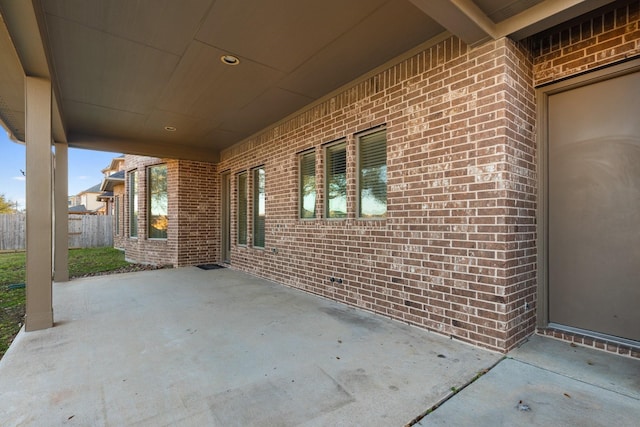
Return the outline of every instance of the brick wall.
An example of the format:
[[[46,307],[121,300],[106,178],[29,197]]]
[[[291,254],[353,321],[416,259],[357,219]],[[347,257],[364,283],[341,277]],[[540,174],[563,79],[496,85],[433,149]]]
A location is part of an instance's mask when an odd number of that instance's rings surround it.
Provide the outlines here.
[[[567,23],[530,38],[529,42],[534,59],[534,82],[536,86],[548,83],[628,59],[640,56],[640,0],[618,1],[594,12],[578,20]]]
[[[521,47],[505,38],[471,50],[453,36],[392,67],[353,86],[256,137],[223,152],[219,170],[229,169],[235,174],[264,164],[266,175],[266,249],[252,248],[250,207],[249,212],[249,242],[245,247],[232,243],[232,266],[282,283],[493,349],[505,350],[534,330],[535,276],[535,189],[534,101],[531,58]],[[355,134],[382,124],[387,128],[388,217],[381,221],[356,219]],[[323,144],[346,137],[348,165],[347,175],[348,217],[344,220],[323,219]],[[319,219],[298,220],[298,152],[316,148]],[[235,242],[237,191],[234,175],[232,204],[232,235]],[[329,281],[330,277],[342,279],[342,283]]]
[[[125,202],[125,254],[126,258],[135,262],[165,265],[177,265],[177,223],[178,207],[176,194],[168,190],[168,220],[167,239],[148,239],[147,218],[148,207],[147,192],[147,168],[152,165],[161,164],[167,164],[167,173],[168,189],[176,182],[178,171],[178,160],[173,160],[139,156],[126,156],[125,157],[125,183],[127,198]],[[132,171],[137,171],[138,181],[138,237],[130,237],[130,211],[129,200],[130,188],[129,176]]]
[[[130,237],[130,209],[128,197],[123,200],[123,209],[122,236],[118,242],[125,250],[126,259],[141,263],[164,264],[177,266],[192,265],[219,261],[219,181],[215,165],[201,162],[154,158],[150,157],[127,155],[125,159],[126,176],[125,180],[126,194],[130,194],[128,174],[135,170],[138,174],[138,236],[134,238]],[[167,164],[168,210],[168,226],[166,239],[148,239],[147,167],[158,164]]]
[[[505,92],[505,118],[506,122],[504,151],[505,163],[502,185],[506,191],[506,196],[502,201],[504,211],[495,219],[505,245],[505,309],[506,313],[505,336],[506,348],[511,348],[535,330],[536,322],[535,314],[537,305],[537,274],[536,217],[538,186],[537,165],[537,155],[535,141],[536,105],[535,94],[532,84],[533,76],[531,54],[520,45],[518,49],[509,50],[505,58],[505,78],[507,85]]]
[[[220,261],[220,180],[216,165],[202,162],[186,161],[180,161],[177,180],[178,214],[178,243],[177,266],[195,265]]]
[[[220,165],[170,161],[170,235],[163,247],[145,240],[146,203],[141,189],[140,235],[137,240],[126,239],[127,255],[149,260],[164,257],[179,266],[220,260],[220,171],[231,174],[231,264],[235,268],[475,344],[506,352],[535,330],[537,298],[536,200],[538,191],[535,98],[534,87],[640,55],[639,0],[623,1],[519,43],[504,38],[471,49],[452,36],[375,75],[371,75],[260,134],[222,152]],[[361,220],[356,216],[356,134],[383,124],[387,131],[388,212],[385,220]],[[344,138],[347,143],[347,219],[324,219],[324,144]],[[298,220],[298,154],[310,149],[316,150],[317,219]],[[266,170],[266,248],[252,247],[252,169],[259,166]],[[248,244],[237,245],[237,173],[248,172]],[[143,168],[159,160],[128,160],[127,169]],[[142,171],[139,184],[143,190],[146,177]]]

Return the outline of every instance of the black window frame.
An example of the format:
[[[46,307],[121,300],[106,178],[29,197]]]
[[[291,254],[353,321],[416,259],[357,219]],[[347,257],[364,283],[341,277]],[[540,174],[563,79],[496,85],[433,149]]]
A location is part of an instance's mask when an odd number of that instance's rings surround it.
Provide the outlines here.
[[[168,213],[169,207],[168,176],[168,169],[166,164],[156,164],[147,167],[147,190],[146,194],[147,206],[147,238],[154,240],[166,240],[168,237]],[[166,211],[166,215],[162,215],[154,214],[154,207],[153,196],[165,193],[164,207]],[[153,171],[159,169],[164,169],[164,187],[163,191],[157,191],[154,187]],[[161,217],[165,216],[166,226],[164,230],[158,227],[154,227],[157,221],[162,221]]]
[[[356,205],[357,215],[358,219],[363,219],[382,220],[386,219],[388,210],[387,191],[388,184],[387,145],[387,136],[386,127],[379,127],[356,134],[357,166],[357,180],[356,184],[357,190]],[[379,207],[383,205],[385,210],[381,213],[375,213],[367,207],[367,212],[362,211],[366,205],[372,205],[374,203]],[[383,182],[375,182],[383,175],[384,177]],[[362,201],[366,197],[371,201],[366,203]]]
[[[299,219],[307,220],[316,219],[316,204],[318,196],[316,164],[316,150],[314,149],[299,154],[299,184],[298,195],[299,199],[298,214]],[[309,206],[305,206],[305,198],[312,195],[312,202]],[[309,214],[305,215],[306,211]]]
[[[266,172],[264,166],[259,166],[259,167],[252,169],[252,184],[253,188],[252,201],[252,246],[258,248],[265,248],[266,222]],[[260,176],[262,173],[262,179]]]
[[[138,170],[133,170],[128,172],[128,184],[129,198],[128,202],[129,214],[129,238],[138,238],[139,224],[139,214],[138,175]]]
[[[236,240],[238,245],[243,246],[247,246],[248,224],[248,217],[247,213],[248,207],[248,174],[246,170],[237,174],[236,180],[237,190],[237,197]]]
[[[349,209],[348,202],[348,172],[347,139],[343,139],[324,145],[324,157],[325,161],[324,174],[324,210],[325,218],[338,220],[347,218]],[[332,209],[332,200],[338,197],[344,197],[344,211],[337,215]],[[341,194],[335,195],[336,190],[340,190]],[[338,175],[344,175],[342,178]]]

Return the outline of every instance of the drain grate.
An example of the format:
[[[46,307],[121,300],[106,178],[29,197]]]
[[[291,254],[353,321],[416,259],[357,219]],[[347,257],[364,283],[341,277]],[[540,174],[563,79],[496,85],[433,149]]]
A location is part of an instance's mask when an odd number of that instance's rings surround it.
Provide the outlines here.
[[[203,265],[199,265],[195,266],[197,267],[204,270],[209,270],[220,269],[225,268],[225,267],[218,264],[201,264]]]

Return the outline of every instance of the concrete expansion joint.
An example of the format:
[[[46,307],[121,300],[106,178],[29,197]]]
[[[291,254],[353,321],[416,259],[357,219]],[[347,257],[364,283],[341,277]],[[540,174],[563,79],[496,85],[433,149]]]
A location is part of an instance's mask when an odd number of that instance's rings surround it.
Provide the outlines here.
[[[490,366],[477,372],[477,374],[471,378],[465,383],[459,387],[452,386],[450,389],[450,393],[448,394],[438,402],[416,417],[409,422],[403,427],[410,427],[416,425],[422,419],[436,410],[441,406],[463,390],[469,386],[496,367],[500,363],[504,360],[510,358],[507,356],[503,356]],[[437,356],[440,357],[441,355]]]

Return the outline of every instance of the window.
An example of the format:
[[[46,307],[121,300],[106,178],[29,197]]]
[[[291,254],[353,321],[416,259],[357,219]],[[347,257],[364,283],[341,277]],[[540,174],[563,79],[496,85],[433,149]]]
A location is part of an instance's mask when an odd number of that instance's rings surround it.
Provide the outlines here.
[[[358,169],[359,173],[358,178],[358,216],[362,218],[385,218],[387,210],[387,176],[386,153],[386,129],[375,132],[364,134],[358,138]]]
[[[300,178],[299,209],[299,214],[300,218],[315,218],[316,191],[315,170],[315,163],[316,159],[315,152],[308,152],[300,156],[299,173]]]
[[[258,168],[253,171],[253,246],[263,248],[265,244],[265,173],[264,168]]]
[[[137,193],[138,181],[137,172],[132,170],[129,174],[129,237],[138,237],[138,191]]]
[[[167,180],[167,165],[156,165],[148,168],[148,204],[149,208],[148,223],[148,237],[154,239],[166,239],[168,226],[168,203]]]
[[[120,233],[120,200],[119,196],[114,196],[114,231],[115,235],[119,235]]]
[[[326,186],[326,201],[325,205],[327,218],[346,218],[347,213],[346,180],[346,142],[329,145],[326,149]]]
[[[247,244],[247,173],[243,172],[237,176],[237,184],[238,188],[237,193],[238,197],[237,202],[237,240],[238,244],[245,245]]]

